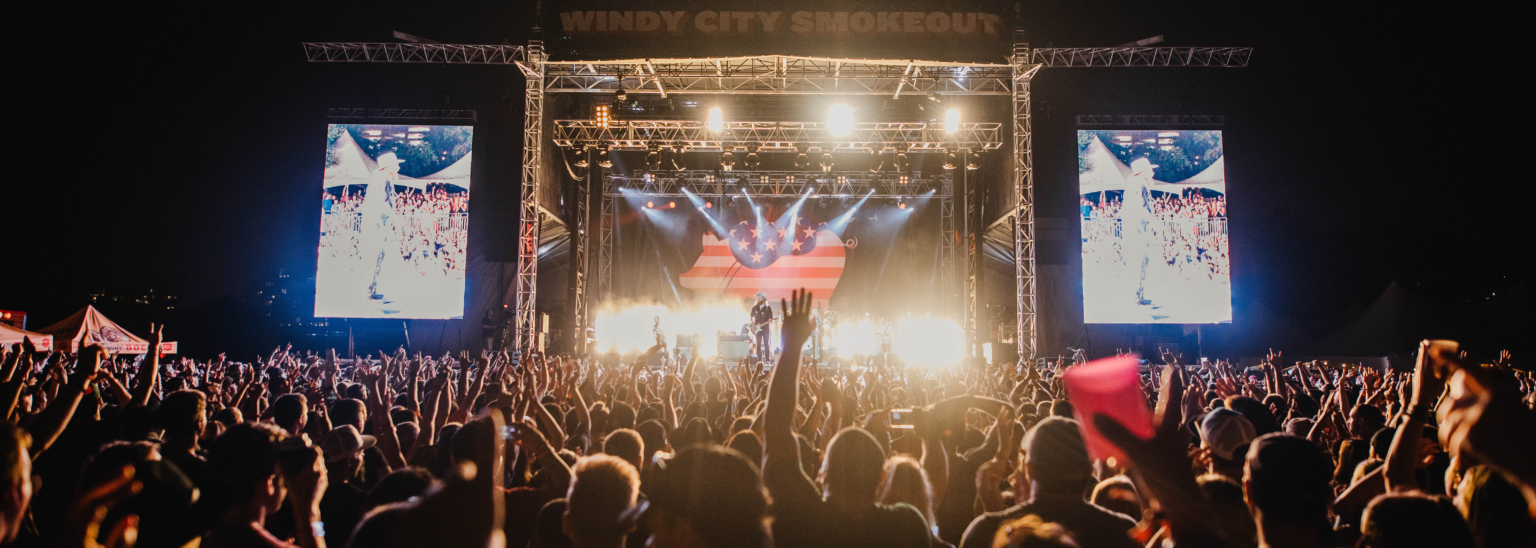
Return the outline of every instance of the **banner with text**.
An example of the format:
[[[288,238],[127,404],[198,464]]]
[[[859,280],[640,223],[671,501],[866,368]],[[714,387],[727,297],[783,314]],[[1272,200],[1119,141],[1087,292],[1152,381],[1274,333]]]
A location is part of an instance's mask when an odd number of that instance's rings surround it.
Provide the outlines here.
[[[637,10],[635,4],[606,1],[568,2],[548,11],[543,27],[548,35],[547,46],[553,59],[682,58],[763,55],[775,54],[874,59],[909,59],[974,62],[1004,62],[1013,24],[1006,5],[1000,2],[974,1],[945,2],[941,12],[930,2],[789,2],[768,4],[733,1],[683,0],[657,4],[653,10]]]

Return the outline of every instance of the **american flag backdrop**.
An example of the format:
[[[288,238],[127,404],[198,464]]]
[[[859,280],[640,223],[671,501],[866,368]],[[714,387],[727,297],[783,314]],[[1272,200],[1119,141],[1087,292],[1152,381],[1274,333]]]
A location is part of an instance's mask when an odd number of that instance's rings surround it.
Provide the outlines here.
[[[793,291],[802,287],[811,290],[816,301],[825,309],[843,274],[846,259],[844,242],[823,224],[790,213],[790,217],[772,224],[743,221],[724,226],[725,234],[703,233],[703,251],[690,270],[679,275],[681,286],[697,291],[750,299],[759,291],[766,294],[770,303],[777,305],[781,299],[788,299]]]

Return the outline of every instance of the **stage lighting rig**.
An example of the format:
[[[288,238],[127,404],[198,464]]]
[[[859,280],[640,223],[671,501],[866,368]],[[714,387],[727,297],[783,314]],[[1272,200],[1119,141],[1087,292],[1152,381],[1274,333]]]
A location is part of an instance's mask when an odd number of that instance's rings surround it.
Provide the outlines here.
[[[934,92],[928,92],[926,95],[927,100],[938,103],[940,100],[938,94]]]
[[[951,108],[946,111],[944,119],[944,132],[947,134],[954,134],[959,130],[961,122],[961,111],[957,108]]]
[[[830,152],[824,152],[822,156],[819,164],[823,172],[831,172],[835,164],[833,156]]]
[[[617,102],[622,103],[627,100],[627,94],[624,89],[620,89],[615,93],[615,98]]]
[[[612,167],[612,163],[608,148],[605,146],[600,146],[597,150],[597,156],[602,159],[599,162],[599,166],[606,169]]]
[[[608,129],[610,125],[610,106],[605,104],[600,104],[595,107],[594,117],[597,125],[600,129]]]
[[[744,163],[744,167],[749,170],[756,170],[760,165],[760,159],[757,153],[758,149],[758,144],[749,144],[747,148],[748,154]]]
[[[735,158],[733,153],[731,150],[727,150],[722,153],[720,164],[723,171],[731,171],[735,163]]]

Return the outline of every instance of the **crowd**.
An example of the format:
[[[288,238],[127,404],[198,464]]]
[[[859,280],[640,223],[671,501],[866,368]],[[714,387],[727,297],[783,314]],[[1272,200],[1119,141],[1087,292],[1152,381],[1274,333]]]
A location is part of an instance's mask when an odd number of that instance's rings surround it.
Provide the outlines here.
[[[1320,362],[1285,364],[1278,353],[1252,369],[1221,362],[1183,366],[1174,355],[1148,366],[1141,381],[1153,423],[1123,425],[1104,416],[1078,417],[1061,381],[1064,367],[1004,364],[925,369],[878,361],[863,368],[802,367],[800,349],[811,333],[809,294],[784,307],[783,354],[775,364],[646,363],[661,345],[625,364],[531,354],[408,355],[404,350],[353,360],[280,348],[250,363],[113,356],[89,345],[75,355],[6,348],[0,393],[7,417],[0,440],[0,544],[61,546],[352,547],[942,547],[1521,547],[1536,543],[1536,431],[1531,374],[1514,370],[1507,354],[1482,365],[1449,341],[1424,342],[1411,372]],[[1125,462],[1090,460],[1082,420],[1087,420],[1126,456]]]
[[[389,220],[390,244],[398,244],[400,257],[411,270],[419,274],[463,275],[467,245],[467,192],[450,192],[445,184],[430,184],[426,189],[397,192],[394,196],[394,214]],[[337,193],[328,190],[323,196],[324,217],[320,245],[322,254],[328,254],[333,259],[362,260],[363,246],[359,214],[364,200],[363,194]]]
[[[1229,242],[1226,227],[1226,204],[1224,195],[1206,197],[1198,193],[1186,193],[1179,195],[1164,193],[1149,200],[1153,215],[1161,220],[1162,256],[1164,263],[1186,279],[1203,279],[1227,281],[1230,275]],[[1083,254],[1099,263],[1124,263],[1126,259],[1119,213],[1123,203],[1116,199],[1108,198],[1096,201],[1083,197],[1080,201],[1082,217]]]

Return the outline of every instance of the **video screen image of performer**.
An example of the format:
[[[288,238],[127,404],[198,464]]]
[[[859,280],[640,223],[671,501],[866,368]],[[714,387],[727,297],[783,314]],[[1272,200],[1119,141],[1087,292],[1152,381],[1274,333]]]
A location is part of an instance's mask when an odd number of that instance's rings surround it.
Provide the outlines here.
[[[1084,316],[1087,323],[1223,323],[1231,321],[1231,283],[1224,160],[1219,131],[1079,131],[1080,200],[1082,237]]]
[[[323,190],[315,314],[319,317],[448,319],[462,317],[466,252],[472,128],[457,126],[405,126],[331,125]]]

